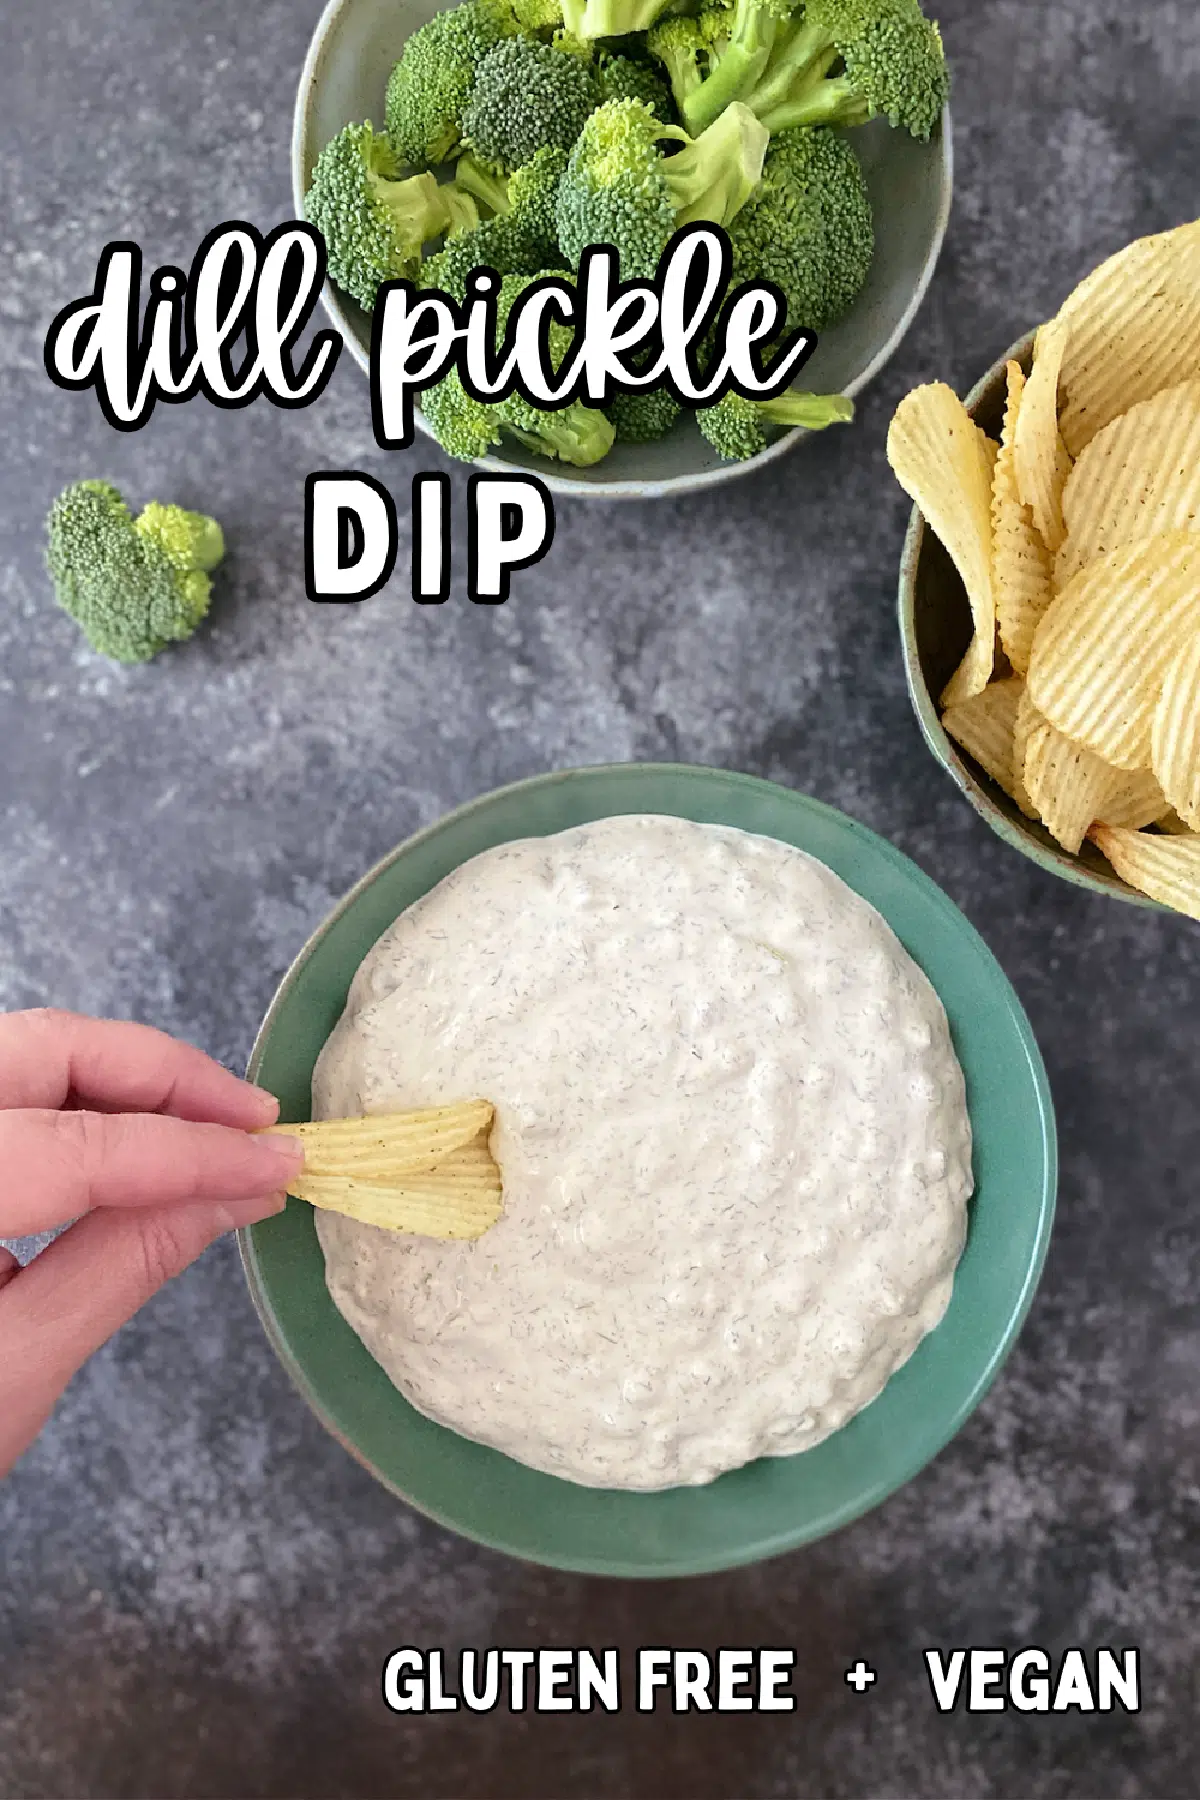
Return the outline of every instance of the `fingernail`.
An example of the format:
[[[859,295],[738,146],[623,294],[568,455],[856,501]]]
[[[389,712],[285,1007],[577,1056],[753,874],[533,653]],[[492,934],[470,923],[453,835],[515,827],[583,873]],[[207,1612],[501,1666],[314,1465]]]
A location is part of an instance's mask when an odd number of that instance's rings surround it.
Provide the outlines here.
[[[264,1158],[271,1158],[276,1180],[284,1180],[298,1172],[304,1162],[305,1152],[303,1142],[295,1136],[270,1134],[259,1137],[254,1140],[261,1148]]]
[[[229,1219],[229,1228],[245,1227],[280,1213],[286,1207],[287,1197],[286,1192],[275,1192],[226,1204],[224,1209]]]
[[[272,1123],[277,1119],[280,1108],[280,1103],[277,1097],[256,1084],[247,1081],[243,1084],[259,1103],[265,1123]]]

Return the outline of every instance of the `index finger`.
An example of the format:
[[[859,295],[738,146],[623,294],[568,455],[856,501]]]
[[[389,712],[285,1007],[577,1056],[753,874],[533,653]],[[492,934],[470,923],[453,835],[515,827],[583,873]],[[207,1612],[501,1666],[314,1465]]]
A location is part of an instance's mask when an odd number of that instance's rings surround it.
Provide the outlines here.
[[[43,1009],[0,1015],[0,1108],[61,1108],[70,1101],[133,1112],[163,1113],[185,1120],[223,1124],[248,1131],[273,1122],[279,1109],[273,1097],[228,1072],[203,1052],[150,1027],[130,1022],[98,1020],[67,1012]]]

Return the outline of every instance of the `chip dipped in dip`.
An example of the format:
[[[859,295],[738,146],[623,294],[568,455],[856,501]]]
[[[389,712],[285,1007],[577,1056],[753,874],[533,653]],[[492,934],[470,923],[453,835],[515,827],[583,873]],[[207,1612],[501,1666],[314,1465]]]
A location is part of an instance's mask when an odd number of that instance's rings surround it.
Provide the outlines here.
[[[486,1095],[497,1108],[491,1147],[503,1173],[504,1217],[478,1240],[455,1244],[389,1232],[329,1212],[316,1215],[332,1299],[393,1382],[423,1414],[532,1466],[587,1485],[646,1490],[700,1483],[764,1455],[787,1455],[815,1445],[868,1403],[944,1314],[965,1237],[972,1146],[964,1083],[940,1000],[882,918],[819,861],[776,840],[665,816],[608,818],[549,837],[507,843],[464,864],[395,922],[364,960],[313,1077],[314,1117],[384,1112]]]

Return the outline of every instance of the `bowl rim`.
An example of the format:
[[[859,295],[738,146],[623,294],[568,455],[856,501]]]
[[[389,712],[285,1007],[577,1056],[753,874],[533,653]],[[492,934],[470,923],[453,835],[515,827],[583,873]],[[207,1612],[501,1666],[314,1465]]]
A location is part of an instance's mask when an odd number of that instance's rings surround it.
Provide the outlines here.
[[[328,933],[378,878],[400,858],[447,827],[512,795],[537,792],[581,777],[671,775],[712,780],[755,794],[781,794],[851,829],[875,850],[882,849],[929,900],[956,918],[971,945],[994,965],[1007,990],[1012,1021],[1029,1068],[1041,1123],[1042,1169],[1035,1244],[1002,1335],[991,1347],[968,1394],[932,1441],[901,1461],[898,1475],[884,1477],[811,1527],[792,1527],[732,1553],[652,1567],[595,1557],[531,1556],[513,1549],[501,1533],[490,1534],[417,1499],[383,1471],[342,1431],[282,1332],[267,1299],[253,1229],[243,1227],[237,1233],[239,1254],[250,1296],[264,1333],[294,1388],[329,1435],[388,1492],[445,1530],[528,1564],[594,1576],[649,1580],[708,1574],[762,1562],[813,1543],[857,1521],[909,1483],[947,1447],[983,1401],[1016,1344],[1040,1284],[1053,1233],[1059,1176],[1057,1120],[1049,1078],[1032,1024],[1011,982],[983,937],[940,885],[891,841],[829,803],[764,778],[698,764],[637,762],[587,765],[545,772],[493,788],[452,808],[408,836],[365,871],[311,933],[282,976],[253,1042],[245,1078],[256,1080],[269,1037],[302,972]]]
[[[921,667],[916,620],[917,579],[928,523],[917,505],[912,506],[901,555],[897,608],[904,669],[910,701],[927,748],[977,813],[1002,840],[1040,868],[1079,888],[1158,913],[1172,910],[1129,887],[1114,872],[1107,876],[1090,868],[1057,845],[1043,842],[993,800],[979,775],[943,727],[938,708]],[[1007,349],[975,383],[963,402],[972,419],[988,392],[998,384],[1010,359],[1025,364],[1032,353],[1038,328],[1032,328]]]
[[[797,426],[751,458],[712,469],[651,480],[639,477],[586,481],[564,475],[550,459],[535,471],[544,486],[559,495],[589,499],[648,499],[706,490],[750,473],[778,460],[810,433]],[[888,363],[907,334],[928,291],[941,254],[952,208],[954,181],[954,153],[951,109],[947,102],[941,121],[941,179],[937,215],[929,252],[910,300],[888,339],[861,373],[842,390],[853,400]],[[341,14],[359,0],[328,0],[315,26],[301,73],[294,109],[291,148],[291,174],[295,217],[302,220],[306,178],[305,163],[313,95],[330,36]],[[363,373],[370,373],[370,356],[360,344],[334,284],[327,278],[322,287],[321,301],[327,316]],[[510,475],[519,466],[492,454],[472,460],[476,468]],[[436,443],[418,405],[413,416],[420,432]]]

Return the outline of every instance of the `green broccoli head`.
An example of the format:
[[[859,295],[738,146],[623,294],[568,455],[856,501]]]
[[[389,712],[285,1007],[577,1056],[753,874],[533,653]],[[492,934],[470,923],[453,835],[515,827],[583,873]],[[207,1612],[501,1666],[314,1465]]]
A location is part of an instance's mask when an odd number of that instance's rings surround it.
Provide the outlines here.
[[[614,428],[617,441],[632,444],[643,444],[655,441],[667,435],[683,409],[668,389],[656,388],[647,390],[619,392],[606,409]]]
[[[480,60],[470,98],[462,113],[462,139],[484,163],[501,170],[512,170],[529,161],[541,147],[570,148],[600,98],[595,72],[588,61],[528,38],[516,37],[500,42]]]
[[[447,195],[429,172],[399,180],[399,165],[389,140],[366,123],[347,126],[320,152],[305,200],[305,217],[321,232],[326,244],[329,273],[334,281],[369,311],[383,282],[415,275],[424,243],[462,221]]]
[[[820,430],[834,423],[850,422],[854,415],[853,401],[841,396],[821,396],[789,390],[772,401],[752,401],[731,393],[711,407],[696,410],[696,420],[702,434],[723,459],[744,461],[762,452],[772,439],[771,427],[793,428],[798,426],[810,431]]]
[[[702,44],[699,81],[693,81],[681,108],[684,123],[693,134],[707,128],[730,103],[747,98],[767,67],[780,33],[786,30],[796,9],[796,0],[733,0],[733,5],[711,5],[698,18]]]
[[[734,281],[769,280],[779,287],[787,298],[788,326],[822,332],[847,313],[866,281],[874,251],[873,219],[867,185],[859,160],[847,139],[826,127],[788,130],[772,138],[764,164],[762,183],[730,226]]]
[[[763,71],[731,96],[745,101],[773,132],[801,125],[824,124],[859,125],[878,115],[926,141],[938,124],[948,96],[949,78],[939,27],[924,16],[918,0],[809,0],[788,26],[779,29]]]
[[[613,245],[619,253],[621,278],[650,278],[676,229],[688,223],[704,221],[727,226],[759,183],[768,133],[745,107],[731,105],[701,137],[692,140],[681,128],[663,125],[643,102],[631,99],[606,102],[591,115],[574,147],[559,188],[557,211],[558,239],[564,253],[574,265],[588,245]],[[660,152],[664,142],[683,146],[669,157]]]
[[[679,121],[670,88],[651,61],[625,53],[617,54],[601,53],[597,61],[597,76],[599,88],[599,101],[630,98],[642,100],[664,124],[674,124]]]
[[[463,111],[470,97],[478,64],[501,39],[515,34],[520,27],[511,7],[502,0],[466,0],[465,4],[438,13],[407,40],[401,57],[392,70],[386,90],[386,126],[399,161],[426,170],[450,158],[459,146]]]
[[[216,521],[177,507],[152,504],[135,523],[118,489],[104,481],[80,481],[67,488],[54,502],[48,520],[47,563],[59,605],[76,621],[95,650],[117,661],[130,664],[147,661],[173,642],[189,639],[208,612],[211,590],[210,572],[224,555],[223,535]]]
[[[471,270],[485,266],[504,274],[534,275],[561,260],[555,233],[555,208],[558,185],[567,163],[566,151],[546,146],[505,181],[482,170],[479,183],[474,176],[479,167],[465,157],[458,165],[457,182],[469,182],[473,193],[486,186],[489,202],[500,210],[473,229],[451,238],[441,251],[422,265],[421,283],[438,288],[462,300]]]
[[[592,465],[608,453],[615,437],[612,425],[602,412],[575,401],[555,410],[542,410],[516,394],[502,401],[484,404],[468,396],[455,369],[422,396],[421,410],[436,439],[450,455],[469,462],[484,456],[508,435],[542,456],[582,467]],[[508,276],[502,281],[497,303],[497,333],[503,335],[513,304],[535,278],[551,271],[539,271]],[[557,367],[570,346],[572,330],[560,321],[552,323],[549,339],[552,359]]]

